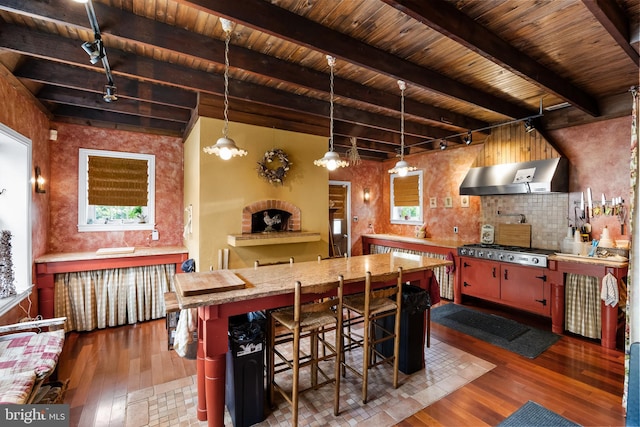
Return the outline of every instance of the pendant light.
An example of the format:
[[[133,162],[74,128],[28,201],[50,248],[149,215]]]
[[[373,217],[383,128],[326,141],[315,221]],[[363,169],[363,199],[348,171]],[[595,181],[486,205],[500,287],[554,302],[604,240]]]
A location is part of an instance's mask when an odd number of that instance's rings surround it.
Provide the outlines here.
[[[225,59],[224,82],[224,117],[223,136],[217,140],[216,144],[212,146],[208,146],[203,148],[204,151],[209,154],[214,154],[220,157],[221,159],[226,160],[236,156],[243,156],[247,155],[247,151],[237,147],[233,139],[228,137],[228,108],[229,104],[228,99],[228,92],[229,80],[228,76],[229,72],[229,61],[228,57],[229,49],[229,45],[233,23],[225,18],[220,18],[221,23],[226,35],[225,42]]]
[[[330,140],[329,138],[330,146],[330,150],[324,154],[323,158],[313,161],[316,166],[326,167],[330,172],[340,167],[345,167],[349,165],[348,161],[341,160],[338,153],[334,152],[333,143],[334,138],[333,131],[333,117],[334,113],[333,109],[334,87],[334,74],[335,58],[329,55],[326,55],[327,60],[330,67]]]
[[[388,171],[391,174],[397,173],[398,175],[402,177],[406,176],[409,171],[413,171],[418,168],[410,166],[404,159],[404,92],[406,88],[406,83],[401,80],[397,81],[399,87],[401,91],[401,140],[400,159],[393,168]]]

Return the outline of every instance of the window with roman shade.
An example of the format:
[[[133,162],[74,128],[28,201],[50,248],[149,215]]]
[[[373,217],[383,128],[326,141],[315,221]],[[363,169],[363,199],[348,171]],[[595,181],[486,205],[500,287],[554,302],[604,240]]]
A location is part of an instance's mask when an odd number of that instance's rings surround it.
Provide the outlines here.
[[[402,224],[422,224],[423,215],[422,214],[422,171],[409,172],[406,176],[402,177],[396,174],[392,174],[390,179],[391,201],[391,223]]]
[[[101,150],[79,149],[78,197],[78,231],[111,231],[152,229],[155,222],[154,208],[155,202],[155,155],[146,154],[108,151]]]
[[[129,206],[146,206],[148,202],[148,162],[144,160],[97,156],[88,156],[88,201],[90,205]]]

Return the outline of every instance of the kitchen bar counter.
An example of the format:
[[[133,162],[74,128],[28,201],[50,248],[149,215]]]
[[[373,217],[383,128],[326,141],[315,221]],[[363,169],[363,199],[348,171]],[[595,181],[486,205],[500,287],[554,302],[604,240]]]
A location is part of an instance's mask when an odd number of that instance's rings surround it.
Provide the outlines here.
[[[316,286],[336,281],[339,275],[343,275],[345,283],[345,294],[362,292],[367,270],[375,275],[398,271],[398,267],[403,267],[403,281],[418,282],[422,288],[427,289],[431,281],[432,269],[441,266],[451,265],[451,261],[406,254],[391,253],[383,254],[356,256],[348,258],[332,258],[323,260],[231,270],[226,270],[245,283],[245,288],[185,296],[185,290],[211,289],[210,279],[215,280],[219,277],[210,272],[176,275],[176,293],[180,309],[198,307],[198,354],[197,369],[198,397],[197,416],[200,421],[208,420],[208,426],[224,426],[226,354],[228,350],[228,320],[230,316],[256,311],[292,305],[295,281],[300,281],[303,286]]]
[[[375,244],[383,246],[389,246],[388,243],[393,242],[395,247],[399,247],[417,250],[425,250],[424,246],[437,248],[441,248],[440,250],[448,252],[455,249],[460,246],[471,243],[477,243],[477,241],[466,241],[462,239],[448,239],[420,238],[390,234],[362,234],[363,247],[363,251],[368,251],[369,244]]]
[[[457,247],[471,242],[465,241],[461,239],[432,239],[420,238],[390,234],[366,234],[362,236],[362,246],[363,254],[376,253],[382,253],[395,250],[403,252],[452,260],[456,263],[457,253]],[[451,268],[439,267],[433,270],[440,287],[440,296],[450,300],[454,300],[455,276]]]
[[[135,247],[134,252],[122,253],[112,253],[101,255],[96,254],[96,251],[89,251],[45,254],[35,259],[36,269],[36,284],[38,291],[38,305],[40,314],[45,318],[52,318],[54,314],[54,274],[63,273],[143,266],[167,264],[175,264],[176,272],[180,271],[181,263],[188,258],[188,251],[186,247],[180,246],[168,246],[166,247]]]

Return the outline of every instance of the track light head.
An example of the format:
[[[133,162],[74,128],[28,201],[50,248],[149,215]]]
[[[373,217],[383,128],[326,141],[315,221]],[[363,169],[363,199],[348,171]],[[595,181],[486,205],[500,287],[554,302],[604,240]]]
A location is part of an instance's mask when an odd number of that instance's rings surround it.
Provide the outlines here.
[[[112,84],[107,84],[105,86],[103,98],[105,102],[111,102],[119,100],[116,94],[116,86]]]
[[[532,119],[528,118],[530,119],[526,119],[526,120],[524,123],[525,132],[528,133],[529,133],[535,130],[535,127],[533,123]]]
[[[441,141],[439,146],[440,150],[445,150],[447,147],[447,145],[445,141]]]
[[[103,47],[101,39],[97,39],[92,42],[85,42],[81,45],[83,49],[89,55],[91,64],[96,64],[105,56]]]
[[[463,140],[466,145],[470,145],[472,142],[472,134],[470,129],[465,137],[463,137]]]

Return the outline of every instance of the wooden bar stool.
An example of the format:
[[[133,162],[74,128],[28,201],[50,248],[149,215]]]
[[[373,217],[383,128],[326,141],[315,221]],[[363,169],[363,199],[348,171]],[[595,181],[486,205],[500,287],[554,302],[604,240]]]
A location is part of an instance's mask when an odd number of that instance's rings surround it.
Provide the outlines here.
[[[368,271],[366,276],[364,293],[344,297],[343,307],[346,311],[343,327],[343,347],[341,355],[342,376],[346,375],[347,368],[362,378],[362,402],[367,404],[368,396],[368,370],[384,363],[393,365],[393,387],[398,388],[399,347],[402,293],[402,267],[397,272],[373,276]],[[359,347],[363,349],[362,355],[363,361],[361,366],[357,366],[347,363],[345,352]],[[376,350],[376,345],[393,339],[393,354],[385,357],[380,351]],[[394,329],[390,331],[382,321],[389,316],[394,316]],[[362,324],[362,329],[353,327]]]
[[[341,336],[342,324],[343,277],[339,276],[336,282],[327,285],[304,288],[299,281],[295,283],[294,306],[271,311],[268,321],[268,373],[269,401],[273,406],[275,391],[279,392],[292,405],[292,426],[298,426],[298,407],[299,395],[304,392],[317,389],[327,384],[334,383],[334,416],[339,414]],[[292,386],[290,392],[278,383],[276,376],[292,370]],[[301,388],[300,379],[300,369],[310,367],[310,383]],[[324,368],[330,359],[334,359],[333,376]],[[305,352],[301,347],[301,341],[309,338],[309,351]],[[329,341],[331,334],[326,333],[334,332],[334,342]],[[318,349],[319,344],[323,350],[320,356]]]

